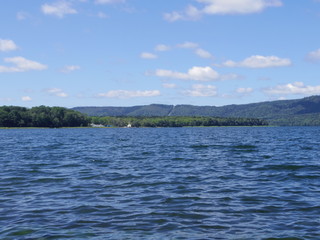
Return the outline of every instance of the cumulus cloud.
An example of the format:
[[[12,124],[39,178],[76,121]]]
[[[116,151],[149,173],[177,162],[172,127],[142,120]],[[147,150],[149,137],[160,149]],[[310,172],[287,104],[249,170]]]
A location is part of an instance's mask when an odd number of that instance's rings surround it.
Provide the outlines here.
[[[115,98],[123,98],[123,99],[127,98],[146,97],[153,97],[158,96],[161,94],[159,90],[134,91],[122,90],[112,90],[105,93],[101,93],[97,95],[98,97]]]
[[[64,1],[63,0],[50,4],[46,4],[42,5],[41,9],[44,14],[47,15],[53,15],[57,17],[62,18],[66,15],[69,14],[76,14],[77,12],[78,11],[73,8],[72,7],[70,2]]]
[[[174,22],[179,20],[183,20],[185,18],[183,14],[175,11],[171,13],[165,13],[164,16],[163,16],[166,21],[170,22]]]
[[[237,62],[229,60],[223,63],[223,66],[228,67],[239,67],[256,68],[260,68],[279,67],[290,66],[292,63],[290,59],[284,58],[280,58],[276,56],[264,56],[256,55],[247,58],[240,62]]]
[[[212,97],[218,95],[216,86],[210,85],[194,84],[196,85],[193,85],[191,90],[185,90],[183,93],[188,96],[197,97]]]
[[[279,0],[243,0],[239,1],[235,0],[196,0],[199,2],[205,4],[205,6],[203,10],[202,11],[206,14],[246,14],[257,13],[262,11],[266,8],[269,7],[277,7],[282,6],[282,2]]]
[[[5,58],[4,61],[10,63],[14,64],[16,66],[11,67],[5,66],[1,66],[0,64],[0,73],[3,72],[24,72],[34,70],[43,70],[47,69],[47,66],[43,64],[33,61],[26,59],[22,57],[14,57],[12,58]]]
[[[181,48],[190,49],[196,48],[200,45],[199,44],[192,42],[185,42],[181,44],[176,45],[178,46],[176,47]]]
[[[80,69],[80,66],[74,65],[70,65],[63,67],[60,71],[64,73],[69,73]]]
[[[275,87],[266,89],[263,91],[268,94],[283,94],[288,95],[288,94],[307,95],[315,95],[320,94],[320,85],[318,86],[307,86],[302,82],[293,82],[295,83],[291,83],[284,85],[279,85]]]
[[[307,59],[307,60],[314,61],[320,61],[320,49],[313,51],[309,53],[308,52]]]
[[[0,39],[0,51],[4,51],[3,52],[16,50],[18,48],[16,44],[11,40],[5,39]]]
[[[95,3],[98,4],[112,4],[119,3],[123,3],[126,1],[124,0],[95,0]]]
[[[188,74],[190,78],[196,80],[200,81],[204,81],[215,80],[219,78],[219,74],[214,70],[210,67],[206,66],[208,67],[194,67],[188,70]]]
[[[181,12],[176,11],[169,13],[165,13],[163,16],[166,21],[173,22],[180,20],[197,20],[202,17],[200,16],[203,14],[202,11],[191,5],[190,5],[186,7],[184,11],[179,11]]]
[[[164,13],[164,19],[168,21],[173,22],[179,20],[195,20],[199,19],[202,15],[216,15],[239,14],[237,15],[243,14],[247,14],[258,13],[264,10],[269,7],[279,7],[283,5],[281,0],[240,0],[242,1],[236,0],[196,0],[198,3],[203,4],[203,8],[198,8],[192,5],[187,6],[184,11],[175,11],[171,13]]]
[[[155,51],[167,51],[171,49],[171,47],[167,45],[161,44],[160,44],[155,47]]]
[[[152,53],[144,52],[140,54],[140,57],[144,59],[156,59],[158,56]]]
[[[200,48],[195,50],[195,54],[202,58],[212,58],[213,56],[207,51],[203,49]]]
[[[32,101],[32,98],[29,96],[25,96],[21,97],[21,100],[26,102],[31,101]]]
[[[205,58],[210,59],[208,58],[213,58],[213,55],[209,52],[200,47],[198,43],[190,42],[186,42],[178,44],[171,46],[163,44],[159,44],[155,46],[154,50],[157,52],[162,52],[171,50],[176,49],[184,49],[193,51],[198,57]],[[153,59],[158,57],[158,56],[152,53],[147,52],[143,52],[140,56],[142,58],[149,59]]]
[[[58,88],[48,88],[50,89],[45,89],[45,93],[46,92],[52,96],[61,97],[63,98],[68,97],[68,94],[63,91],[62,89]]]
[[[160,69],[156,70],[155,75],[159,77],[163,77],[170,78],[185,80],[206,81],[212,81],[217,80],[221,77],[220,76],[217,72],[210,67],[209,66],[203,67],[194,66],[187,71],[187,73],[177,72],[169,70]]]
[[[202,11],[191,5],[190,5],[188,6],[187,6],[185,10],[185,14],[187,15],[189,19],[196,20],[200,18],[202,14]]]
[[[157,69],[155,72],[155,75],[159,77],[164,77],[168,78],[181,79],[186,80],[190,79],[189,75],[186,73],[177,72],[170,70],[161,69]]]

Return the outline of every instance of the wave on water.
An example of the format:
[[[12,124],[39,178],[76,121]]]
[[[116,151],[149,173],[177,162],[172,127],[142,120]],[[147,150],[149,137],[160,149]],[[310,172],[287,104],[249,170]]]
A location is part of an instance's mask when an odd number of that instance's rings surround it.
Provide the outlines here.
[[[320,190],[320,162],[320,128],[230,128],[103,129],[48,129],[0,130],[0,159],[2,170],[0,174],[0,239],[97,239],[269,239],[320,239]]]

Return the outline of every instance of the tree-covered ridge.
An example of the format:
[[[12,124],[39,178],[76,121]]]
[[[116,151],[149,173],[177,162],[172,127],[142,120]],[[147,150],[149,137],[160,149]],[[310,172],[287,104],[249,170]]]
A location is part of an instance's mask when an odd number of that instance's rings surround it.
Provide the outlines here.
[[[168,127],[207,126],[264,126],[269,124],[264,120],[244,118],[228,118],[206,117],[91,117],[92,123],[97,124],[101,124],[106,126],[121,127],[131,126],[132,127]]]
[[[73,127],[88,126],[90,123],[107,125],[115,127],[125,127],[129,125],[133,127],[173,127],[196,126],[258,126],[267,125],[267,122],[262,120],[256,119],[234,118],[224,118],[202,117],[88,117],[79,112],[61,107],[50,107],[44,106],[34,107],[30,109],[24,107],[12,106],[4,106],[0,108],[0,127],[48,127],[52,128],[67,127]]]
[[[79,112],[61,107],[50,107],[44,106],[34,107],[30,109],[24,107],[12,106],[2,106],[0,109],[0,127],[48,127],[52,128],[65,127],[71,127],[88,126],[89,122],[89,118]]]
[[[90,116],[143,116],[167,116],[172,109],[173,105],[151,104],[152,105],[147,105],[128,107],[77,107],[73,108],[73,110],[81,112]]]
[[[197,116],[216,117],[257,118],[267,120],[272,125],[299,126],[307,125],[320,126],[320,96],[312,96],[301,99],[273,101],[239,105],[229,105],[220,107],[210,106],[177,105],[177,106],[156,104],[144,106],[127,107],[116,108],[118,107],[79,107],[74,109],[90,116]]]

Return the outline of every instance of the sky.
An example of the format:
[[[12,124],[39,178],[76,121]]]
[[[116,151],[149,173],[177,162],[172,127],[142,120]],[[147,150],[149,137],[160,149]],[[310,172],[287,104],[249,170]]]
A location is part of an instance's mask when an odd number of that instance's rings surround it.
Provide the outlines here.
[[[320,94],[320,0],[31,0],[0,0],[0,105],[12,105],[30,107],[42,105],[67,107],[86,106],[129,106],[155,104],[184,104],[217,106],[299,98]]]

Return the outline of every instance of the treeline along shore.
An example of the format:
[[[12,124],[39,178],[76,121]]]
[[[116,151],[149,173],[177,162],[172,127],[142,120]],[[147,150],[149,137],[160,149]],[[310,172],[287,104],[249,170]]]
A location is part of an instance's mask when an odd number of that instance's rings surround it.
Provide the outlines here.
[[[267,121],[258,119],[248,118],[229,118],[207,117],[176,117],[169,116],[165,117],[91,117],[92,123],[94,124],[106,126],[125,127],[127,126],[132,127],[177,127],[216,126],[264,126],[268,125]]]
[[[13,127],[46,127],[50,128],[71,127],[87,127],[93,124],[110,127],[176,127],[199,126],[264,126],[268,125],[267,121],[254,118],[231,118],[209,117],[185,117],[181,116],[151,117],[91,117],[73,110],[61,107],[54,107],[42,106],[30,108],[15,106],[2,106],[0,109],[0,127],[8,128]]]
[[[65,108],[61,107],[50,107],[44,106],[34,107],[30,109],[24,107],[12,106],[4,106],[0,108],[0,127],[46,127],[50,128],[69,127],[75,127],[88,126],[90,123],[90,118],[79,112]]]

